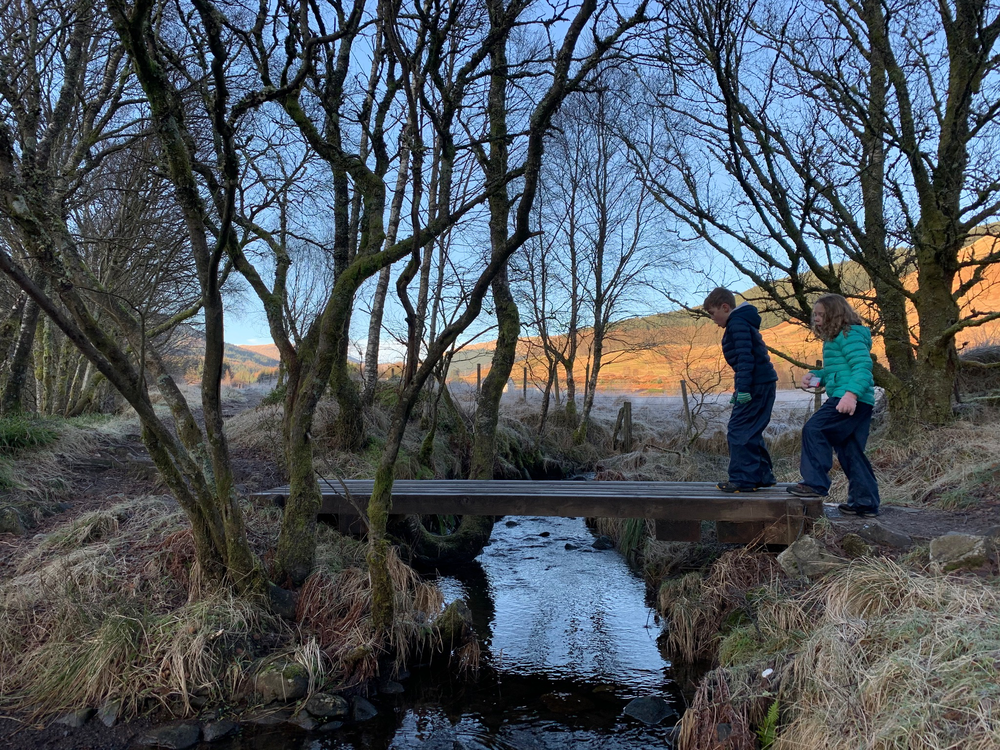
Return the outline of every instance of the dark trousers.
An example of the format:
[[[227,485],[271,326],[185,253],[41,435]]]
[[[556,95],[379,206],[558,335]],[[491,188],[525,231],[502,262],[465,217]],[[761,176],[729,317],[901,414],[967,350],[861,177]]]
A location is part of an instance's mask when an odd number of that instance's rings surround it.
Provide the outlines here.
[[[877,483],[872,467],[864,452],[870,429],[873,406],[858,402],[854,415],[842,414],[835,410],[841,398],[829,398],[807,422],[803,429],[800,467],[804,483],[824,494],[828,493],[831,484],[828,474],[832,467],[834,449],[849,483],[848,504],[878,510],[880,501]]]
[[[771,460],[763,438],[763,432],[769,423],[775,399],[776,382],[752,387],[750,391],[752,398],[747,404],[734,404],[728,425],[727,440],[730,453],[729,471],[729,481],[740,486],[755,486],[768,485],[775,482]]]

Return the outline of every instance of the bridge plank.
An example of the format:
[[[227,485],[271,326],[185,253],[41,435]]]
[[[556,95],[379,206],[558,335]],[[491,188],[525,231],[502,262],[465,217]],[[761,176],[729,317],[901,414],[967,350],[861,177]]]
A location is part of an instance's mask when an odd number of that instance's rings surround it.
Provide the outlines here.
[[[819,517],[822,513],[822,500],[803,501],[789,496],[781,486],[751,493],[733,495],[720,492],[711,482],[604,482],[501,480],[401,480],[393,484],[392,512],[399,514],[504,515],[610,517],[637,517],[667,520],[678,523],[706,520],[739,523],[772,523],[789,517]],[[366,506],[374,484],[373,480],[321,481],[323,497],[321,513],[355,515]],[[287,486],[259,494],[271,497],[287,497],[288,490]],[[676,531],[686,536],[692,534],[693,526],[678,525]]]

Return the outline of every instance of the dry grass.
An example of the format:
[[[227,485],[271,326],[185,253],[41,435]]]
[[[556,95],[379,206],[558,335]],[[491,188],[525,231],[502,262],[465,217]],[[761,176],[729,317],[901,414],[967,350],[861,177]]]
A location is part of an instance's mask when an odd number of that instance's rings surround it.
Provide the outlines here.
[[[752,621],[731,630],[720,646],[720,660],[725,666],[712,675],[708,698],[717,695],[720,682],[726,682],[728,707],[750,726],[758,725],[772,699],[779,699],[782,720],[775,748],[786,750],[825,748],[836,750],[985,750],[1000,747],[1000,591],[995,581],[914,573],[887,559],[862,559],[800,593],[771,585],[752,599]],[[680,744],[686,750],[716,747],[696,738],[704,719],[696,712],[683,721],[692,744]],[[721,710],[717,700],[709,700],[702,709]],[[775,670],[769,680],[760,676],[766,667]]]
[[[919,429],[904,440],[896,440],[887,434],[872,441],[869,453],[879,481],[882,494],[888,500],[902,504],[930,504],[945,508],[964,508],[995,500],[1000,494],[1000,419],[996,413],[991,413],[978,420],[963,419],[943,427]]]

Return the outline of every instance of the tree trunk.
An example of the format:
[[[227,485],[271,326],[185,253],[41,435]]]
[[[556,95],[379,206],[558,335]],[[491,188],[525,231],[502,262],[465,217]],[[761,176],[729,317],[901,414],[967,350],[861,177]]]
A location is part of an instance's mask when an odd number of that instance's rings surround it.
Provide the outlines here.
[[[0,402],[0,414],[7,415],[21,411],[23,390],[27,381],[28,369],[31,364],[33,344],[39,319],[39,305],[33,300],[29,299],[25,305],[24,312],[22,316],[20,330],[10,362],[10,367],[7,379]]]

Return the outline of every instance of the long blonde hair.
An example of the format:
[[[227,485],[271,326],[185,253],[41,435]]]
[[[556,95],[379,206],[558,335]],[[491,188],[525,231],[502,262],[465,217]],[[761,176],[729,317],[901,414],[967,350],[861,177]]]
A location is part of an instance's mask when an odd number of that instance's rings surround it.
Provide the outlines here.
[[[813,303],[814,311],[817,306],[822,307],[824,318],[822,325],[811,324],[812,330],[821,340],[828,341],[834,339],[841,333],[846,333],[854,325],[863,325],[861,318],[842,295],[834,294],[828,294],[820,297]]]

